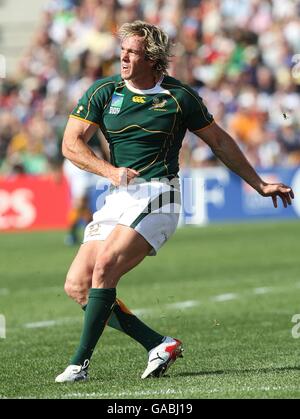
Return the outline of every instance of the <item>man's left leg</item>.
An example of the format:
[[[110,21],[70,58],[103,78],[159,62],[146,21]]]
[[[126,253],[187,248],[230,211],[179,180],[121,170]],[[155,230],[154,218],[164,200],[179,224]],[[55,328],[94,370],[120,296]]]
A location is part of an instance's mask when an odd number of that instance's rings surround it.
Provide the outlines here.
[[[126,334],[142,345],[148,352],[160,344],[163,340],[165,336],[157,332],[151,328],[142,321],[128,309],[124,302],[117,298],[111,315],[108,321],[107,325]]]

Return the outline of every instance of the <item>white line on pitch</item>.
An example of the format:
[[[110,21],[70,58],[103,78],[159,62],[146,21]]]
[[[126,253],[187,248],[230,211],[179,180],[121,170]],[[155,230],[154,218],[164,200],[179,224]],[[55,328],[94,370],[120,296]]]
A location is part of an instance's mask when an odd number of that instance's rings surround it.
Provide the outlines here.
[[[96,392],[90,393],[72,393],[64,395],[64,397],[103,397],[103,398],[107,397],[111,398],[116,397],[129,396],[127,397],[138,396],[142,396],[161,395],[165,395],[181,393],[183,391],[181,390],[167,389],[165,390],[142,391],[126,392],[126,391],[118,393],[94,393]]]
[[[261,295],[269,293],[272,289],[269,287],[259,287],[261,288],[256,288],[254,289],[254,293],[258,295]]]
[[[50,321],[43,321],[32,323],[28,323],[24,325],[24,327],[29,329],[42,328],[51,327],[56,325],[57,323],[58,325],[58,321],[52,320],[48,320]]]
[[[184,310],[198,306],[202,303],[197,300],[189,300],[168,304],[155,308],[147,308],[133,309],[132,311],[136,316],[151,315],[158,311],[162,311],[163,309],[172,310],[180,309]],[[53,326],[62,325],[66,323],[74,323],[81,320],[80,316],[75,318],[65,318],[54,320],[41,321],[32,323],[28,323],[24,325],[24,327],[30,329],[51,327]],[[223,302],[236,300],[242,297],[235,293],[226,293],[210,297],[209,298],[210,301],[219,302]],[[253,291],[254,294],[259,295],[263,295],[268,293],[272,291],[272,288],[268,287],[263,287],[259,288],[255,288]]]
[[[214,394],[221,394],[223,393],[227,395],[237,393],[244,393],[257,392],[261,393],[268,392],[278,392],[289,391],[287,392],[295,391],[300,392],[299,386],[263,386],[259,387],[245,386],[244,387],[214,388],[209,389],[203,388],[185,388],[184,390],[180,389],[177,390],[168,388],[159,390],[135,391],[114,392],[116,393],[108,392],[98,393],[94,392],[90,393],[83,393],[77,392],[65,394],[59,398],[70,398],[74,397],[81,398],[109,398],[109,399],[121,397],[150,396],[155,396],[162,395],[160,396],[176,395],[199,394],[197,395]],[[23,397],[21,395],[18,399],[34,399],[37,397]],[[0,394],[0,399],[4,399],[7,397]]]
[[[161,307],[157,307],[157,309],[150,308],[136,309],[132,310],[133,314],[139,316],[147,315],[151,315],[156,312],[165,309],[188,309],[200,304],[200,302],[196,301],[183,301],[185,302],[180,302],[166,305]],[[73,318],[63,318],[55,320],[51,320],[41,321],[29,323],[24,324],[23,327],[30,329],[44,328],[62,325],[66,323],[74,323],[79,321],[83,318],[75,317]]]
[[[27,323],[23,325],[24,328],[31,329],[44,328],[51,327],[59,325],[63,325],[69,323],[74,323],[79,321],[82,320],[82,317],[71,317],[69,318],[63,318],[55,320],[51,320],[41,321],[37,322]]]
[[[136,316],[141,316],[149,314],[151,314],[156,310],[154,309],[149,308],[146,308],[142,309],[132,309],[132,313]]]
[[[5,296],[9,295],[10,292],[9,289],[5,288],[0,288],[0,296]]]
[[[226,293],[228,294],[223,294],[212,297],[211,298],[212,301],[221,302],[223,302],[233,300],[238,298],[238,295],[233,293]]]
[[[165,307],[165,308],[170,309],[184,309],[191,308],[197,306],[201,304],[200,301],[193,300],[189,300],[187,301],[174,303],[168,304]]]
[[[269,386],[255,387],[247,386],[245,387],[222,388],[204,389],[199,388],[182,390],[180,389],[176,390],[174,389],[139,391],[126,391],[117,393],[73,393],[65,394],[62,398],[69,398],[73,397],[86,398],[90,397],[105,398],[129,397],[140,396],[148,396],[165,395],[165,396],[173,394],[173,395],[177,394],[181,395],[188,394],[213,394],[224,393],[228,394],[233,393],[238,393],[261,392],[259,393],[274,391],[274,392],[285,391],[299,391],[300,393],[300,388],[295,386]]]

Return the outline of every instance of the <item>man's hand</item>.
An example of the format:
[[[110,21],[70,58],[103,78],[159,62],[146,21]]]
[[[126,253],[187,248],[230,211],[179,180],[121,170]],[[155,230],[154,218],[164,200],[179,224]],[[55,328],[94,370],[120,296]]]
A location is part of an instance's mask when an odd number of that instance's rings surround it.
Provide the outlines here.
[[[118,168],[111,166],[107,175],[107,178],[111,181],[113,185],[118,186],[124,186],[128,185],[131,181],[133,179],[137,176],[139,176],[139,172],[133,169],[122,167]]]
[[[292,199],[294,198],[294,194],[292,189],[288,186],[281,183],[277,183],[273,184],[264,183],[261,187],[261,189],[259,192],[262,196],[266,197],[271,196],[272,198],[274,207],[277,208],[278,206],[277,201],[277,197],[280,197],[285,208],[289,205],[293,204],[292,203]]]

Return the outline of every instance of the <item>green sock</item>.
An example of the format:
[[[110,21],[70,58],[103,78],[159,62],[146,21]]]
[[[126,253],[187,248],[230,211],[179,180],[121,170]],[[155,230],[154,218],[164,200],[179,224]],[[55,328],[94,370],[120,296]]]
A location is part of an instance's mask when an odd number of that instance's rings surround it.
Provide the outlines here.
[[[107,323],[107,325],[126,334],[138,342],[148,351],[161,343],[164,336],[156,332],[150,328],[144,323],[140,320],[132,313],[130,311],[120,299],[116,299],[116,303],[111,314]],[[87,306],[83,306],[82,309],[85,310]]]
[[[73,365],[84,365],[85,360],[90,360],[95,347],[104,329],[116,298],[116,292],[115,288],[103,289],[92,288],[89,292],[89,299],[85,311],[85,315],[82,335],[81,336],[79,346],[75,354],[71,359],[70,364]]]

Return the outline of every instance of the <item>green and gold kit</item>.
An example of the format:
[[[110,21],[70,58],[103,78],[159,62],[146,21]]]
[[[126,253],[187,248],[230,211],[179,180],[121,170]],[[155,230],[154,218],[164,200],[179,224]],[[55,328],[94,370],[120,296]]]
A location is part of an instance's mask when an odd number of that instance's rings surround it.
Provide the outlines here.
[[[133,87],[119,76],[115,76],[98,80],[87,90],[70,116],[99,126],[109,143],[111,156],[111,163],[117,167],[128,167],[139,171],[142,178],[146,180],[175,177],[179,170],[178,160],[180,148],[187,129],[194,131],[207,127],[213,122],[213,118],[196,92],[186,85],[169,76],[164,76],[153,89],[145,90],[140,90]]]

